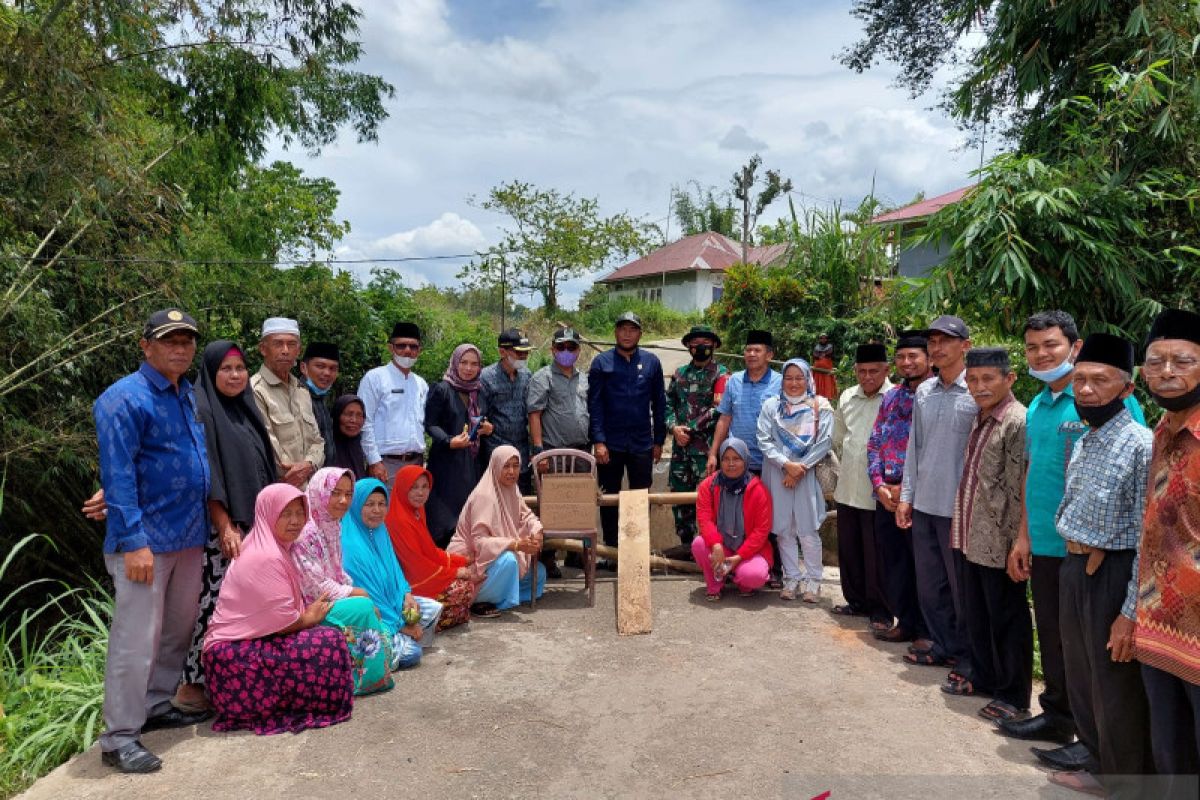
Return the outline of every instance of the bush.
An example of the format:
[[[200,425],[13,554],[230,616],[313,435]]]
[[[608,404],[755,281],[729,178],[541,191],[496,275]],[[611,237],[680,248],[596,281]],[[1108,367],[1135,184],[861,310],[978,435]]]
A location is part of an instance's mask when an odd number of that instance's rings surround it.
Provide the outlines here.
[[[66,589],[0,627],[0,791],[0,796],[10,797],[75,754],[91,746],[102,728],[103,685],[109,626],[113,608],[112,596],[94,582],[90,589]],[[16,554],[37,537],[28,536],[18,543],[0,568],[0,576],[6,571]],[[32,582],[8,594],[0,603],[0,611],[19,601],[17,595],[35,586]]]

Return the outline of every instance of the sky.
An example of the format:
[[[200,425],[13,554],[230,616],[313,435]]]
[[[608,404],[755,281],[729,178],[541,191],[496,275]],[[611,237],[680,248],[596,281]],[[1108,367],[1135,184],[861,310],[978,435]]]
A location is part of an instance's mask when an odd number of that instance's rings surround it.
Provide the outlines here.
[[[477,252],[500,240],[505,218],[471,205],[497,184],[517,179],[599,200],[603,212],[629,214],[666,228],[672,186],[701,185],[726,189],[734,172],[757,151],[764,165],[793,180],[796,204],[822,207],[836,201],[853,208],[872,188],[886,203],[903,204],[920,191],[930,197],[967,184],[980,152],[963,148],[963,134],[935,107],[936,94],[914,99],[893,84],[894,70],[887,64],[860,75],[840,65],[836,55],[861,34],[848,0],[686,0],[358,0],[364,55],[357,69],[382,76],[397,88],[377,143],[357,143],[352,132],[314,158],[298,150],[273,152],[316,176],[332,178],[342,192],[337,215],[351,224],[351,232],[332,255],[338,259],[405,258]],[[415,261],[387,266],[399,270],[409,285],[456,286],[460,261]],[[564,302],[569,305],[604,272],[563,286]],[[769,222],[788,208],[781,200],[767,210],[761,222]],[[536,306],[535,298],[517,297],[516,301]]]

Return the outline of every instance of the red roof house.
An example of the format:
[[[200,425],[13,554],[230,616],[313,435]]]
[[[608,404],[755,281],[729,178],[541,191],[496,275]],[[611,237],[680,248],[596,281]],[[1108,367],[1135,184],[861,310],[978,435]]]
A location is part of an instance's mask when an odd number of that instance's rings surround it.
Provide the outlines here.
[[[872,218],[871,224],[884,225],[894,228],[896,232],[892,240],[895,251],[897,274],[904,277],[923,277],[931,269],[944,261],[949,251],[948,243],[924,243],[916,245],[906,245],[903,241],[918,231],[928,218],[943,208],[958,202],[975,188],[973,184],[884,213]]]
[[[657,301],[672,309],[687,312],[704,309],[721,296],[724,270],[741,261],[741,244],[715,231],[689,236],[664,246],[623,266],[596,282],[608,286],[612,295],[635,296],[645,300]],[[749,247],[748,261],[766,266],[786,258],[788,245]]]

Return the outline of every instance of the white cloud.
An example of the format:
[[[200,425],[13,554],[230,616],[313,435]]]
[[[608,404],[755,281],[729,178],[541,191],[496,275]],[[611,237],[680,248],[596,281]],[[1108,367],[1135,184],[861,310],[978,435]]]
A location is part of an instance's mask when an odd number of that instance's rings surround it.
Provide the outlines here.
[[[373,257],[405,258],[469,254],[488,246],[487,240],[482,231],[472,222],[453,212],[446,212],[429,224],[379,238],[367,244],[364,248]]]

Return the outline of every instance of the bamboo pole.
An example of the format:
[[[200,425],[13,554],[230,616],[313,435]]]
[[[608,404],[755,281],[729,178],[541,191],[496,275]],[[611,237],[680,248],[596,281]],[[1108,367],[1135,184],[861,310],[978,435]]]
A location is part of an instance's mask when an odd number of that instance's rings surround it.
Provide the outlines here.
[[[696,563],[666,558],[652,553],[650,557],[650,566],[697,574],[703,573],[701,569]],[[581,540],[551,537],[544,539],[543,548],[547,550],[562,550],[582,554],[585,548]],[[617,548],[596,544],[595,549],[598,556],[619,561],[619,553]]]

